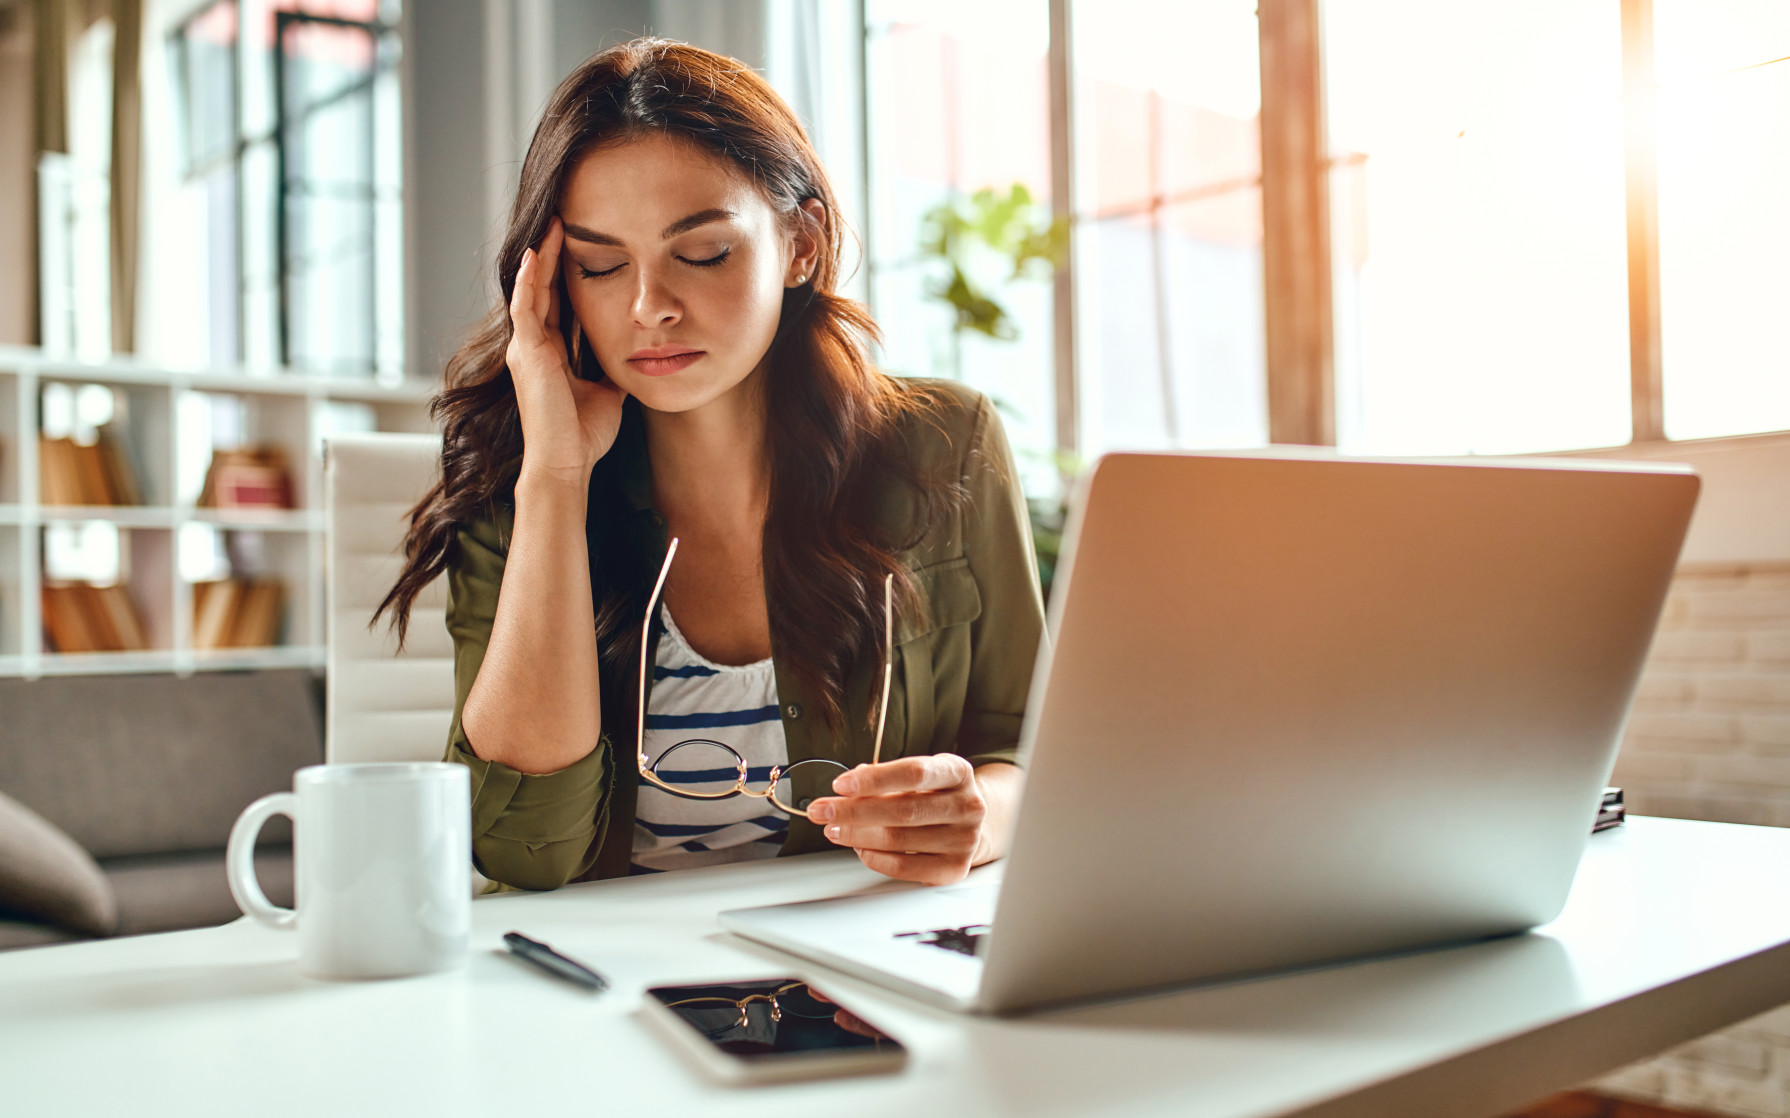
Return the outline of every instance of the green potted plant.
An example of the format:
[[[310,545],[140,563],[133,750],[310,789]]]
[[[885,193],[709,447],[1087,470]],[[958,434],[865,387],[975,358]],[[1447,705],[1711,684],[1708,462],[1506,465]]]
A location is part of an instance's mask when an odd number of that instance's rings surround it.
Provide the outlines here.
[[[1018,324],[999,299],[1000,288],[1016,280],[1049,278],[1067,260],[1068,222],[1035,201],[1027,186],[1016,182],[1003,193],[990,188],[947,197],[922,215],[920,254],[939,263],[939,274],[926,286],[927,295],[951,308],[953,343],[960,346],[963,333],[973,332],[1001,342],[1019,338]],[[1059,555],[1065,512],[1063,498],[1028,498],[1036,561],[1047,600]],[[1060,451],[1051,455],[1059,476],[1070,477],[1081,467],[1074,455]],[[1012,414],[1014,408],[997,398],[996,406]]]

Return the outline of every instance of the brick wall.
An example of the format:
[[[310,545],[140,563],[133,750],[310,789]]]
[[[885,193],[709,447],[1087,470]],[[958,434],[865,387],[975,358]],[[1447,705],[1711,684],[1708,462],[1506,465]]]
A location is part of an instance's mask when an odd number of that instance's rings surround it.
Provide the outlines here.
[[[1790,1007],[1785,1007],[1631,1066],[1589,1085],[1596,1092],[1642,1101],[1669,1108],[1739,1118],[1783,1118],[1790,1113]]]
[[[1682,569],[1675,580],[1636,701],[1612,780],[1626,791],[1631,811],[1642,814],[1790,827],[1790,563],[1739,566],[1700,564]]]
[[[1699,564],[1683,566],[1676,578],[1639,691],[1612,782],[1624,788],[1635,813],[1790,827],[1790,564]],[[1785,1007],[1622,1070],[1591,1085],[1593,1090],[1679,1109],[1744,1118],[1790,1118],[1790,1007]],[[1769,887],[1790,888],[1789,866],[1785,878]]]

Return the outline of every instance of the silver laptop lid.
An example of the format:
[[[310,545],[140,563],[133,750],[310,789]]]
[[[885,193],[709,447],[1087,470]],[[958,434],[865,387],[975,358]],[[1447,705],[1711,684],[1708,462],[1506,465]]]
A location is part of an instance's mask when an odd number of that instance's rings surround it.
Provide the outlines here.
[[[1257,454],[1110,454],[1081,481],[1050,612],[1051,656],[1041,659],[1027,720],[1028,784],[987,949],[980,1006],[997,1010],[1522,929],[1551,919],[1565,902],[1699,489],[1688,467],[1551,460],[1393,462],[1277,452]]]

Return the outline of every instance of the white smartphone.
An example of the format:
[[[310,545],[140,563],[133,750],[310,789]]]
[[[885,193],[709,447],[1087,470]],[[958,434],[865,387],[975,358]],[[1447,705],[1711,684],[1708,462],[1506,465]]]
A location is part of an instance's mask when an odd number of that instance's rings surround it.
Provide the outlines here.
[[[906,1047],[798,978],[786,977],[688,986],[659,987],[647,989],[645,1016],[701,1069],[724,1083],[743,1085],[900,1070],[906,1063]]]

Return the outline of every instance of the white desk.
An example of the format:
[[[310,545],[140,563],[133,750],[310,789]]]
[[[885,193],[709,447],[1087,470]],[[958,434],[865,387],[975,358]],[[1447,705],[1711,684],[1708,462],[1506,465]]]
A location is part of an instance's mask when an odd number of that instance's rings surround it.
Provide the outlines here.
[[[474,958],[459,973],[385,982],[327,983],[297,977],[293,936],[251,924],[0,954],[0,1112],[11,1115],[83,1114],[502,1115],[764,1114],[1262,1115],[1487,1116],[1790,1000],[1790,831],[1642,818],[1594,839],[1564,916],[1535,935],[1009,1021],[963,1019],[782,958],[717,930],[712,915],[721,908],[835,894],[873,881],[848,855],[829,855],[572,887],[553,894],[499,896],[474,903]],[[912,1047],[911,1067],[900,1075],[732,1091],[700,1082],[635,1016],[643,988],[655,983],[806,973]],[[515,927],[604,968],[617,988],[591,997],[496,953],[501,933]]]

